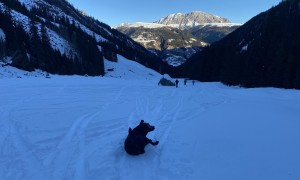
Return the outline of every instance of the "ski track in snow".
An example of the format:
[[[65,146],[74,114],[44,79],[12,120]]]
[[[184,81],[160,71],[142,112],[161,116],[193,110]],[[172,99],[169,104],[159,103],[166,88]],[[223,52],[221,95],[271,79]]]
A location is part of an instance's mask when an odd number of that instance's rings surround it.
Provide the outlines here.
[[[5,85],[0,84],[0,97],[3,101],[0,105],[0,179],[31,179],[35,180],[46,179],[73,179],[77,180],[86,179],[141,179],[145,180],[156,179],[160,180],[171,179],[218,179],[224,174],[226,179],[231,179],[243,177],[250,180],[265,179],[289,179],[296,180],[299,174],[296,166],[280,165],[272,167],[282,169],[276,175],[266,174],[262,175],[260,170],[256,169],[252,170],[250,174],[245,171],[249,167],[239,163],[240,159],[248,159],[251,165],[252,153],[243,149],[248,149],[254,145],[264,148],[260,143],[266,146],[261,152],[266,151],[276,145],[277,141],[289,147],[289,151],[300,149],[297,141],[297,124],[295,118],[300,109],[297,105],[300,98],[295,91],[283,91],[274,89],[250,90],[238,89],[226,87],[220,84],[198,84],[194,87],[190,86],[177,88],[156,86],[156,82],[138,82],[130,83],[119,80],[112,83],[101,79],[91,79],[82,77],[79,82],[72,82],[67,78],[55,77],[49,80],[38,79],[34,80],[29,79],[15,80],[3,80]],[[137,126],[142,118],[157,128],[148,134],[149,139],[161,141],[157,146],[147,145],[145,154],[138,156],[130,156],[124,151],[123,144],[128,132],[128,128]],[[242,122],[235,120],[240,118],[241,114],[227,113],[232,108],[237,108],[250,116],[257,117],[258,110],[253,113],[243,110],[251,107],[259,109],[271,106],[271,110],[263,110],[274,119],[268,126],[268,120],[253,121],[247,117],[243,117]],[[282,164],[300,159],[296,154],[281,158]],[[285,111],[289,114],[287,123],[277,127],[276,123],[281,122],[280,116],[284,117]],[[278,149],[271,153],[262,154],[257,153],[258,158],[287,151]],[[242,131],[261,133],[261,141]],[[286,134],[288,138],[277,135],[278,127]],[[241,174],[231,174],[231,169],[240,168]],[[269,135],[259,131],[266,127],[270,128]],[[282,115],[276,112],[277,108],[286,108]],[[261,161],[257,160],[252,163],[260,167]],[[289,144],[287,139],[292,139],[295,143]],[[270,161],[269,166],[273,164],[270,157],[266,163]],[[233,163],[242,167],[231,167]],[[264,138],[270,142],[269,147]],[[277,134],[276,140],[271,138]],[[220,172],[215,175],[214,170]],[[225,142],[230,144],[224,147]]]
[[[119,167],[119,179],[127,179],[122,177],[128,177],[128,175],[133,175],[128,179],[135,179],[140,177],[142,179],[175,179],[179,175],[174,172],[170,172],[164,165],[164,160],[162,157],[166,155],[161,151],[165,148],[165,144],[169,139],[173,126],[176,121],[182,121],[186,122],[192,117],[188,116],[184,118],[180,117],[184,99],[188,98],[188,101],[195,101],[195,97],[183,97],[186,95],[180,93],[178,89],[173,89],[169,95],[161,97],[157,95],[159,91],[157,90],[152,90],[148,92],[142,90],[136,94],[135,103],[135,110],[130,115],[128,126],[133,128],[138,125],[141,119],[143,119],[151,124],[156,126],[156,129],[148,134],[148,138],[161,141],[158,146],[152,146],[150,145],[146,147],[146,153],[140,156],[147,158],[147,162],[142,159],[139,162],[139,157],[136,157],[134,163],[132,158],[125,155],[123,156],[121,165]],[[177,169],[181,169],[180,176],[184,177],[188,179],[192,176],[193,170],[189,168],[190,164],[188,159],[183,159],[174,163],[176,164],[174,171]],[[210,103],[203,103],[199,106],[202,107],[202,112],[211,108],[227,102],[224,98],[218,101]],[[140,166],[146,167],[143,172],[139,172],[137,177],[135,170]],[[122,172],[122,167],[128,167],[126,166],[132,167],[132,172],[128,172],[126,168],[126,172]],[[148,172],[160,172],[163,174],[152,173],[151,177],[143,176],[149,174]],[[168,101],[173,98],[175,100],[170,104]],[[175,151],[175,152],[180,151],[180,145]],[[177,141],[178,144],[185,143]],[[150,101],[156,102],[154,104]],[[196,114],[195,116],[200,114]]]
[[[0,150],[1,154],[5,154],[7,157],[1,160],[0,167],[2,166],[8,169],[13,168],[15,171],[8,171],[1,177],[4,179],[11,179],[8,177],[13,176],[17,179],[21,179],[24,176],[31,176],[32,179],[39,179],[42,177],[41,174],[45,173],[43,169],[41,169],[41,162],[34,156],[31,155],[35,153],[35,149],[30,149],[30,145],[22,137],[16,125],[12,120],[11,116],[15,108],[19,106],[23,106],[25,103],[25,101],[32,99],[32,95],[19,100],[16,99],[15,103],[4,106],[6,107],[1,107],[1,112],[0,119],[1,126],[7,126],[0,133]],[[22,165],[30,163],[32,166],[26,167]],[[22,171],[23,167],[26,170]],[[33,166],[36,168],[30,168]],[[26,174],[23,173],[26,172]],[[5,166],[6,163],[6,167]]]
[[[143,172],[138,172],[139,177],[143,179],[157,179],[161,178],[154,172],[149,178],[144,176],[149,171],[153,172],[166,171],[162,162],[162,150],[169,138],[173,125],[177,121],[187,121],[189,117],[178,119],[183,105],[183,95],[179,94],[177,89],[173,89],[170,94],[165,97],[161,97],[156,93],[160,92],[156,89],[147,92],[147,88],[138,90],[134,89],[131,90],[135,97],[133,110],[130,114],[126,123],[115,123],[128,117],[125,116],[98,122],[93,121],[101,116],[101,112],[106,111],[108,107],[112,106],[120,101],[124,99],[129,98],[128,91],[124,92],[127,87],[122,87],[115,95],[114,99],[105,103],[99,107],[95,107],[87,112],[79,116],[65,132],[63,135],[52,137],[36,142],[39,144],[57,144],[51,149],[49,154],[45,155],[41,161],[33,156],[29,158],[30,162],[36,164],[29,167],[35,167],[27,171],[33,174],[36,169],[40,169],[37,179],[42,177],[48,179],[85,179],[90,177],[87,168],[89,165],[87,158],[97,152],[101,148],[98,144],[97,137],[101,137],[101,139],[105,140],[107,145],[111,135],[117,133],[121,130],[125,130],[129,127],[133,128],[140,123],[141,118],[157,127],[154,132],[149,133],[148,137],[154,140],[160,140],[159,145],[154,147],[150,145],[146,147],[146,152],[144,155],[137,157],[128,156],[123,150],[123,142],[127,134],[120,139],[116,159],[107,159],[108,163],[103,163],[98,167],[100,172],[109,170],[110,175],[118,179],[137,178],[135,170],[140,166],[145,167]],[[23,145],[25,140],[20,137],[22,133],[18,132],[12,122],[1,122],[8,124],[8,128],[0,133],[0,142],[3,143],[9,134],[13,134],[13,140],[17,150],[21,152],[20,156],[13,159],[24,159],[28,160],[27,156],[34,154],[38,150],[33,148],[30,150]],[[37,93],[33,96],[27,97],[14,104],[10,109],[2,109],[2,119],[10,120],[9,114],[16,108],[21,107],[35,99],[39,99],[44,97],[45,93]],[[187,173],[180,175],[188,178],[192,170],[187,170],[189,165],[181,162],[177,162],[176,168],[185,169],[179,173]],[[84,96],[89,95],[87,90],[83,89],[75,92]],[[58,93],[64,93],[67,87],[65,85],[57,89]],[[110,161],[114,161],[113,163],[120,161],[115,167],[107,167]],[[177,175],[167,171],[165,175],[173,179]],[[7,177],[21,177],[21,175],[6,174]],[[210,106],[218,105],[218,103],[205,105]],[[169,104],[169,99],[176,99]],[[124,171],[124,167],[131,167],[131,168]],[[79,103],[79,100],[73,99],[75,103]],[[72,94],[72,89],[67,90]],[[90,143],[91,148],[87,149]],[[145,162],[144,158],[148,159]],[[101,128],[99,126],[106,126]]]
[[[105,103],[102,107],[98,107],[95,112],[87,113],[83,115],[76,120],[68,131],[65,136],[59,144],[57,150],[46,159],[44,163],[47,167],[50,161],[56,163],[52,166],[56,169],[54,170],[52,179],[64,179],[68,169],[70,165],[71,160],[75,157],[77,159],[75,163],[74,176],[72,179],[78,179],[78,180],[86,178],[86,169],[85,171],[86,163],[85,161],[86,157],[86,151],[85,149],[87,136],[85,131],[90,132],[89,130],[85,130],[91,121],[101,114],[101,112],[106,110],[108,106],[112,105],[118,101],[123,93],[122,93],[125,88],[123,87],[119,92],[113,101]],[[108,132],[110,128],[106,128],[107,132]],[[78,152],[75,151],[75,148],[77,148]],[[76,156],[72,155],[76,152]],[[105,136],[105,133],[100,134]],[[113,124],[114,126],[117,124]],[[71,146],[72,148],[68,147]]]

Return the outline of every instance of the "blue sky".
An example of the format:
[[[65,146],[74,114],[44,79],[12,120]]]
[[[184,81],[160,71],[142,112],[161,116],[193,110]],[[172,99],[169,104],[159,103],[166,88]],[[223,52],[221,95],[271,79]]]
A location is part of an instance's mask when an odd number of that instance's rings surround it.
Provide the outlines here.
[[[267,10],[273,6],[278,4],[281,0],[148,0],[79,0],[67,0],[77,8],[84,11],[95,18],[111,26],[117,25],[123,22],[152,22],[173,13],[187,13],[193,11],[200,11],[213,14],[227,18],[233,22],[242,23],[246,22],[259,13]]]

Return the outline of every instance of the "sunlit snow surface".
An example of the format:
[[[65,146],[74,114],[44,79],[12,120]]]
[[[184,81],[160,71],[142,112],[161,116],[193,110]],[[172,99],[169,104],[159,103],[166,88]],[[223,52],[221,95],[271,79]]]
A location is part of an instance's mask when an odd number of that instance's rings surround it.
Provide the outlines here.
[[[106,179],[163,179],[243,180],[300,180],[300,91],[269,88],[246,89],[235,87],[227,87],[219,83],[196,83],[194,87],[190,81],[185,87],[180,80],[179,88],[157,86],[160,74],[154,74],[150,69],[138,70],[132,67],[141,67],[132,64],[130,68],[124,68],[128,65],[123,58],[123,74],[115,63],[117,76],[113,77],[113,71],[106,77],[87,77],[50,75],[51,78],[45,78],[43,72],[35,72],[26,75],[21,71],[8,67],[0,67],[0,146],[0,179],[6,180],[17,179],[49,180],[70,179],[89,179],[93,180]],[[155,131],[148,134],[149,138],[159,140],[160,144],[155,147],[150,145],[146,147],[146,153],[139,156],[131,156],[126,154],[123,148],[123,143],[129,128],[137,125],[142,118],[146,121],[156,126]],[[128,75],[129,72],[152,74],[149,78]]]

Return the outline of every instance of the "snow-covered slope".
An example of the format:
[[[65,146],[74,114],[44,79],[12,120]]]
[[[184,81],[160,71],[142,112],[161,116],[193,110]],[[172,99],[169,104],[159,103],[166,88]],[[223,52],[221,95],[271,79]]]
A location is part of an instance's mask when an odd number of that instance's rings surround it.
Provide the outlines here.
[[[120,55],[118,55],[118,62],[114,62],[106,60],[105,61],[105,73],[104,77],[109,77],[115,79],[115,78],[125,80],[146,80],[151,81],[158,82],[162,75],[157,72],[138,63],[134,61],[129,60],[124,57]],[[52,74],[39,70],[38,70],[31,72],[26,71],[18,69],[9,65],[10,59],[8,58],[6,59],[0,59],[0,79],[5,79],[28,78],[35,77],[42,78],[47,77],[45,78],[59,77],[59,76]]]
[[[105,66],[106,72],[105,76],[107,77],[111,77],[129,80],[151,80],[158,81],[161,77],[162,75],[157,72],[142,65],[136,62],[128,60],[122,56],[118,55],[118,62],[110,62],[112,61],[105,60]]]
[[[17,0],[20,2],[24,5],[25,5],[28,10],[30,10],[34,7],[38,6],[37,2],[42,3],[46,3],[43,1],[29,0]]]
[[[203,23],[205,24],[201,24],[200,26],[205,27],[205,26],[209,26],[224,27],[229,27],[236,26],[240,26],[243,24],[239,23]]]
[[[175,26],[162,24],[156,23],[152,23],[140,22],[136,22],[134,23],[121,23],[120,25],[113,27],[117,29],[119,27],[135,28],[139,27],[148,28],[154,28],[169,27],[173,27]],[[215,22],[213,23],[199,23],[195,26],[201,25],[202,26],[212,26],[223,27],[240,26],[243,24],[239,23],[233,23],[229,22],[225,23],[220,22],[220,23]]]
[[[239,27],[243,25],[239,23],[205,23],[200,25],[199,25],[192,28],[188,29],[189,32],[198,38],[208,43],[209,44],[211,44],[215,42],[220,40],[229,34],[234,31]]]
[[[0,79],[0,179],[7,180],[14,179],[18,180],[29,179],[35,180],[86,179],[90,180],[107,179],[137,179],[146,180],[181,179],[230,180],[234,179],[263,180],[296,180],[300,179],[299,163],[300,139],[300,120],[300,96],[298,91],[269,88],[261,89],[243,89],[236,87],[226,87],[218,83],[196,83],[194,87],[189,81],[186,87],[180,81],[179,88],[157,86],[157,82],[149,80],[139,80],[135,81],[115,78],[101,77],[53,76],[48,79],[42,78]],[[130,156],[124,151],[123,144],[128,132],[128,127],[135,127],[143,119],[157,128],[147,136],[161,142],[156,146],[147,145],[145,154],[138,156]]]
[[[199,47],[206,46],[206,43],[198,39],[194,36],[182,30],[168,26],[148,23],[149,24],[141,23],[134,23],[126,25],[127,24],[121,25],[116,27],[116,29],[125,34],[129,36],[135,41],[139,43],[148,49],[155,49],[161,51],[174,49],[178,48]]]
[[[18,69],[9,65],[10,59],[8,58],[4,59],[0,59],[0,80],[7,79],[25,78],[26,78],[36,77],[41,78],[41,77],[48,78],[52,76],[48,73],[40,70],[37,70],[30,72]]]
[[[74,25],[79,27],[88,34],[95,37],[96,40],[101,42],[102,41],[107,41],[106,39],[101,36],[101,35],[94,32],[92,30],[81,23],[80,23],[78,19],[75,18],[70,15],[65,13],[63,10],[56,6],[54,6],[48,3],[47,0],[41,0],[37,1],[31,0],[20,0],[18,1],[25,5],[28,10],[32,9],[34,7],[46,7],[49,12],[53,17],[54,18],[65,18],[70,22],[74,23],[76,24]],[[110,34],[108,30],[103,27],[99,27],[101,28]]]
[[[17,42],[15,46],[9,46],[4,50],[6,55],[12,58],[12,65],[16,67],[28,70],[37,69],[42,69],[49,72],[63,74],[76,74],[103,75],[104,71],[103,66],[103,58],[115,61],[118,54],[134,61],[142,63],[148,62],[150,68],[157,70],[161,66],[167,67],[167,64],[163,62],[160,58],[151,53],[128,37],[105,24],[87,15],[76,9],[66,0],[57,1],[49,0],[11,0],[15,2],[2,1],[0,3],[0,11],[5,19],[6,26],[3,30],[8,32],[19,31],[22,33],[12,33],[13,34],[22,34],[22,38],[11,35],[9,42],[14,42],[18,40],[24,42]],[[40,47],[47,48],[48,52],[43,53]],[[9,12],[11,16],[5,16],[5,12]],[[33,25],[38,29],[33,31]],[[23,27],[25,34],[21,29]],[[36,44],[31,42],[35,40]],[[40,35],[37,38],[36,34]]]
[[[60,36],[54,31],[46,27],[48,36],[49,36],[50,42],[52,48],[58,50],[61,54],[65,54],[68,57],[73,58],[72,56],[77,52],[72,48],[70,43],[62,37]],[[15,22],[18,23],[22,24],[23,27],[25,31],[29,34],[30,34],[30,18],[29,18],[23,14],[14,10],[11,10],[11,14]],[[63,11],[57,8],[54,9],[57,10],[53,14],[55,18],[68,17],[69,21],[73,21],[77,23],[78,26],[82,26],[83,30],[87,31],[86,32],[91,34],[90,30],[79,23],[69,16],[64,13],[63,12]],[[38,6],[38,4],[32,0],[20,0],[20,2],[24,4],[29,11],[33,6]],[[4,11],[6,8],[4,4],[0,2],[0,11]],[[38,27],[38,31],[40,32],[41,24],[42,23],[37,23],[36,26]],[[41,5],[47,4],[43,1],[39,1],[37,2]],[[97,36],[99,40],[100,39],[102,38]],[[53,7],[50,8],[53,9]]]
[[[0,27],[0,42],[4,42],[5,41],[5,37],[6,37],[4,32]]]

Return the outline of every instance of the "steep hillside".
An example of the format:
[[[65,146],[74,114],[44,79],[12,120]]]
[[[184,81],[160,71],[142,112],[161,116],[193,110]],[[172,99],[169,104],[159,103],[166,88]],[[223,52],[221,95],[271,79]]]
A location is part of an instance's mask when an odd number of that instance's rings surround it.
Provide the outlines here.
[[[190,33],[199,39],[209,44],[211,44],[215,42],[220,40],[235,30],[243,24],[235,23],[204,23],[206,24],[199,25],[191,28],[187,30]]]
[[[53,73],[66,74],[77,74],[104,75],[104,70],[103,57],[113,61],[117,61],[117,53],[127,58],[138,62],[154,69],[162,71],[167,68],[167,64],[163,63],[160,58],[149,52],[143,47],[126,36],[111,28],[109,26],[83,14],[77,10],[65,0],[58,1],[56,0],[42,0],[38,1],[30,0],[10,0],[12,1],[0,0],[0,14],[1,18],[0,27],[6,36],[4,51],[6,57],[11,57],[11,65],[27,70],[40,69]]]
[[[183,63],[195,53],[200,51],[203,47],[207,45],[206,43],[200,40],[196,37],[186,31],[168,26],[159,24],[151,23],[124,23],[114,28],[131,37],[135,41],[139,43],[149,50],[160,57],[169,64],[173,66],[177,66]]]
[[[202,47],[206,45],[206,43],[201,41],[191,34],[185,31],[175,28],[169,26],[152,23],[134,23],[130,24],[126,23],[116,27],[116,29],[131,37],[135,41],[139,43],[148,49],[154,49],[162,51],[167,50],[178,48],[187,47],[193,47],[198,46]]]
[[[179,74],[203,81],[220,81],[230,85],[239,85],[247,87],[269,86],[289,88],[300,88],[300,48],[299,44],[300,40],[300,4],[299,0],[287,0],[282,2],[278,5],[265,12],[258,15],[229,35],[222,40],[205,49],[191,58],[187,63],[178,69]]]

